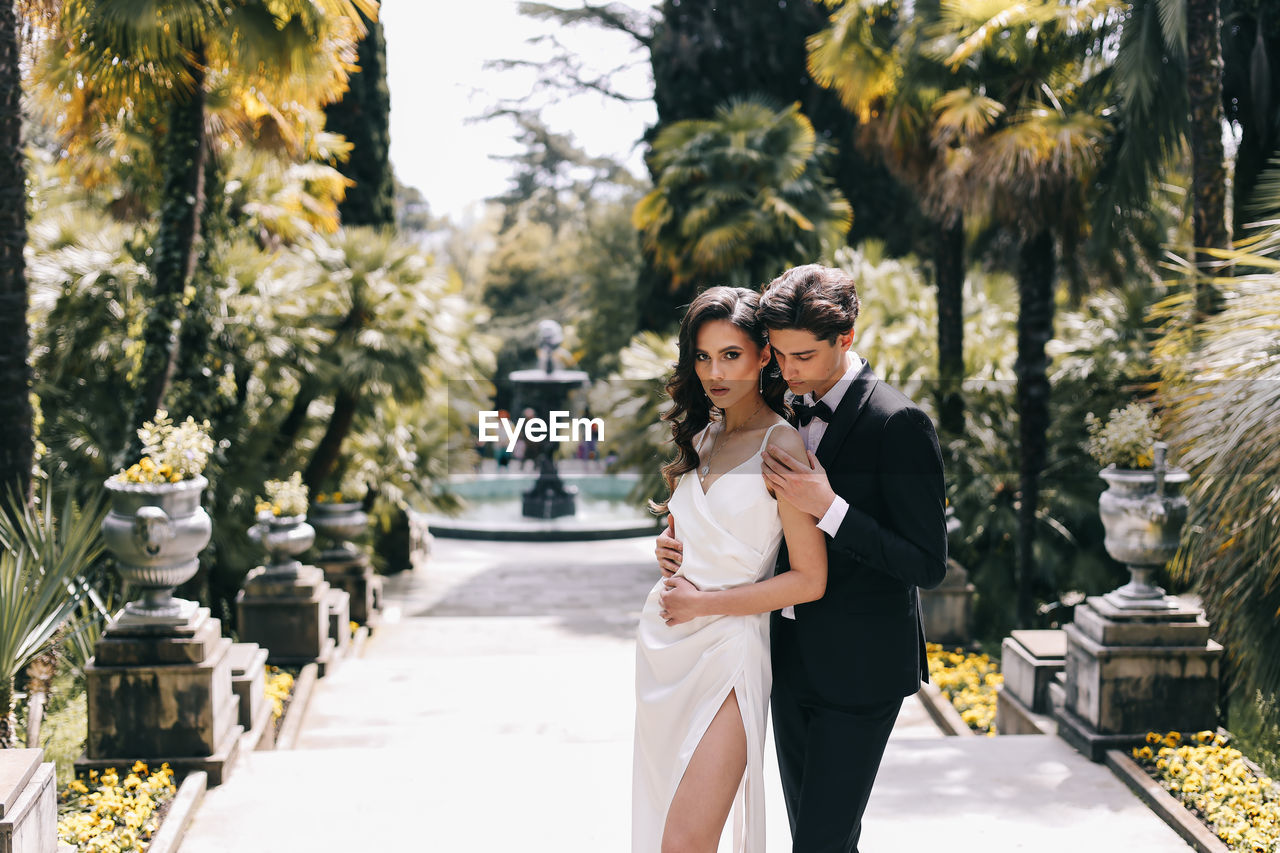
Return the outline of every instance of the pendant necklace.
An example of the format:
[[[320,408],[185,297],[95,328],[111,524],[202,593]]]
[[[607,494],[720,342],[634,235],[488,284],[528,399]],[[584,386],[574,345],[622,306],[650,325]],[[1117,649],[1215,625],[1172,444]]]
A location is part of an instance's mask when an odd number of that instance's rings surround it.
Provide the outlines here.
[[[711,462],[724,444],[728,441],[731,436],[749,424],[764,406],[763,398],[755,410],[743,422],[733,429],[718,436],[710,454],[707,458],[702,466],[698,469],[700,477],[705,478],[709,474]]]

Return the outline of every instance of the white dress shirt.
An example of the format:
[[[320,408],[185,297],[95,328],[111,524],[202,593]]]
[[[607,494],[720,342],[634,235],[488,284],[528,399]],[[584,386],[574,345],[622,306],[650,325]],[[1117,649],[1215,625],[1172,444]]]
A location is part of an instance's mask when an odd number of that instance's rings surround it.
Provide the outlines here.
[[[863,370],[864,362],[851,350],[846,357],[848,366],[842,377],[820,398],[834,413],[847,392],[852,382]],[[848,503],[837,494],[816,526],[833,539],[848,510]],[[829,425],[825,420],[815,417],[806,425],[800,427],[799,431],[807,450],[815,453]],[[794,607],[788,606],[781,610],[781,615],[786,618],[795,619]],[[804,403],[808,405],[814,404],[809,393],[802,397]]]

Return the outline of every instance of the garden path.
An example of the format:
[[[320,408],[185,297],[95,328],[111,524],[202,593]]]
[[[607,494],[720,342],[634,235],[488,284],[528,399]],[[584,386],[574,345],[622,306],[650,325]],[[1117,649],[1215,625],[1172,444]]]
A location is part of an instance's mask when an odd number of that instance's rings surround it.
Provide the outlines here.
[[[296,750],[248,754],[224,786],[209,792],[182,847],[183,853],[328,853],[387,853],[391,851],[611,853],[628,849],[634,624],[654,576],[651,539],[546,544],[466,542],[438,539],[427,567],[388,579],[389,618],[359,657],[346,660],[318,685]],[[1055,737],[943,738],[913,697],[904,706],[868,811],[861,848],[867,852],[944,850],[954,853],[1102,850],[1130,853],[1180,853],[1189,849],[1104,768],[1087,761]],[[789,850],[789,837],[769,744],[769,851]]]

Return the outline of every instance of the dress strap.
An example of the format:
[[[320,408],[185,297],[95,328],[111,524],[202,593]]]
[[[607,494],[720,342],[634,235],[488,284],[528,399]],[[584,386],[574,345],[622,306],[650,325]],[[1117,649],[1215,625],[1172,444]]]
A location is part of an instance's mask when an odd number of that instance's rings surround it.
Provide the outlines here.
[[[709,423],[701,432],[697,440],[695,451],[701,456],[703,446],[707,437],[709,434],[712,423]]]
[[[770,434],[778,427],[786,425],[786,421],[780,422],[773,425],[767,430],[758,452],[763,452],[767,446]]]

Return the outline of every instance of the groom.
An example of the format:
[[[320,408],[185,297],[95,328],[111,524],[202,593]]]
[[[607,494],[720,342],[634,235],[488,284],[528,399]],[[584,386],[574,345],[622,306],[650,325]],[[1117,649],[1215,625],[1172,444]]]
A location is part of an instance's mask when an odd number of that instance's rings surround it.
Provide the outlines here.
[[[888,739],[904,697],[915,693],[928,674],[917,587],[931,588],[943,581],[947,557],[944,486],[940,451],[932,421],[902,393],[880,381],[851,349],[859,303],[853,279],[843,270],[808,264],[785,272],[763,290],[758,315],[769,329],[772,349],[791,392],[799,430],[809,452],[807,463],[771,447],[762,470],[777,495],[813,515],[826,535],[829,574],[824,598],[774,613],[771,618],[774,738],[795,853],[857,853],[863,813]],[[658,538],[657,555],[665,575],[679,567],[681,544],[668,531]],[[785,544],[778,558],[778,573],[789,570]]]

